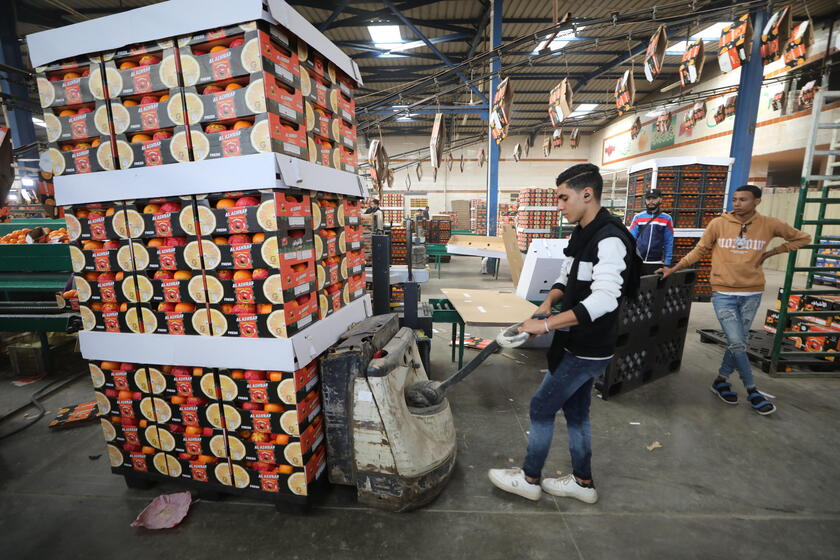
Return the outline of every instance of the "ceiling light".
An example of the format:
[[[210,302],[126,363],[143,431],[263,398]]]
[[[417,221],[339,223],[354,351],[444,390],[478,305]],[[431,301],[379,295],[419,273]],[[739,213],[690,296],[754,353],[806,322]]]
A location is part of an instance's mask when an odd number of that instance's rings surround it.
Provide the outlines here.
[[[717,22],[692,35],[689,40],[695,41],[701,38],[704,42],[715,41],[719,41],[722,30],[732,22]],[[670,46],[666,50],[666,54],[673,55],[682,55],[686,48],[686,41],[682,40]]]
[[[566,30],[557,33],[556,37],[551,41],[550,45],[547,45],[549,38],[548,37],[540,42],[532,54],[536,54],[546,49],[546,45],[552,51],[561,50],[576,38],[576,31],[585,29],[585,25],[576,29]]]
[[[389,48],[400,45],[403,41],[400,33],[400,29],[398,25],[371,25],[367,27],[375,46],[383,48]]]
[[[22,177],[21,180],[21,185],[26,187],[30,187],[34,186],[35,182],[34,181],[31,177]]]
[[[585,103],[577,106],[573,112],[568,116],[573,117],[577,117],[585,115],[594,112],[598,106],[598,104],[590,103]]]

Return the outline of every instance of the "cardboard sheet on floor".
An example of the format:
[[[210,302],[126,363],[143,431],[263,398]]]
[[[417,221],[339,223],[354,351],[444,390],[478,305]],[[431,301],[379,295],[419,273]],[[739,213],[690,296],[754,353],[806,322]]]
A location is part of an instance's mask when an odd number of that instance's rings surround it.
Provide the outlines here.
[[[478,326],[507,326],[528,319],[535,313],[537,306],[512,293],[505,293],[494,290],[471,290],[448,288],[443,288],[442,292],[456,309],[466,324]]]

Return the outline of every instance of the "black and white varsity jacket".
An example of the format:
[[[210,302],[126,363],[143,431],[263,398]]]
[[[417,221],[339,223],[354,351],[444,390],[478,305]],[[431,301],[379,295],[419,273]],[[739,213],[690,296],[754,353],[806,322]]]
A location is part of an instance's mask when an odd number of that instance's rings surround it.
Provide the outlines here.
[[[549,368],[552,372],[562,359],[564,349],[578,358],[605,359],[613,356],[617,327],[619,306],[628,286],[628,275],[633,265],[632,259],[636,258],[632,238],[625,228],[623,232],[618,228],[623,227],[614,223],[608,223],[599,230],[578,257],[569,257],[565,260],[561,273],[551,288],[561,290],[565,293],[561,303],[561,311],[572,310],[580,324],[567,329],[556,331],[548,355]]]

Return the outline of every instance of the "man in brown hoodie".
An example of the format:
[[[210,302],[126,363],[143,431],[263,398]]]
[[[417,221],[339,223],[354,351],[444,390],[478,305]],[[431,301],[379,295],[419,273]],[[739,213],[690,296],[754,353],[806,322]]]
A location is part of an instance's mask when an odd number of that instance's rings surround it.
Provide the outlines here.
[[[797,230],[777,219],[759,214],[755,209],[761,201],[761,189],[752,185],[743,185],[733,193],[733,210],[711,221],[695,248],[672,268],[662,268],[656,271],[666,277],[676,271],[690,267],[711,251],[711,267],[712,303],[727,340],[727,348],[718,375],[710,389],[728,404],[737,404],[738,396],[731,388],[728,378],[736,368],[748,393],[747,398],[755,411],[762,415],[772,414],[776,409],[755,386],[750,363],[745,350],[750,328],[766,285],[762,265],[767,259],[775,255],[796,250],[809,243],[812,238],[807,233]],[[786,242],[768,250],[768,243],[775,237],[782,237]]]

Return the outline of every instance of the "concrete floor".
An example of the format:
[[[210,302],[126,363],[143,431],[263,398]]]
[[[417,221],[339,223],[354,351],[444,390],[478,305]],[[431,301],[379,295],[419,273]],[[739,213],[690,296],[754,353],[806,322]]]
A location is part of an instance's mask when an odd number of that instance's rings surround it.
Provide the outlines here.
[[[541,379],[545,353],[538,350],[514,351],[516,362],[498,354],[488,359],[481,371],[452,391],[451,399],[458,435],[458,460],[450,484],[432,505],[411,514],[390,514],[357,506],[350,488],[333,488],[324,505],[305,516],[280,515],[270,504],[237,499],[196,503],[182,526],[162,533],[133,529],[128,525],[152,497],[169,489],[127,490],[121,478],[110,474],[99,427],[91,426],[60,433],[48,433],[45,420],[0,444],[0,540],[5,558],[149,558],[161,553],[172,559],[224,554],[252,558],[481,558],[485,559],[598,558],[840,558],[840,480],[837,476],[840,448],[835,431],[840,407],[840,380],[774,380],[756,370],[759,387],[775,396],[779,411],[771,417],[759,417],[744,404],[727,407],[707,390],[722,355],[720,347],[701,344],[693,330],[716,325],[710,304],[694,304],[682,371],[606,402],[593,399],[594,473],[601,499],[595,506],[545,496],[536,504],[493,489],[486,477],[487,468],[520,465],[525,449],[529,399]],[[436,295],[440,287],[510,288],[509,272],[503,267],[498,282],[478,274],[478,259],[461,257],[444,266],[442,280],[433,279],[423,288],[423,297]],[[439,379],[455,369],[449,361],[448,327],[441,327],[433,345],[433,367]],[[48,411],[91,397],[91,387],[84,378],[46,401]],[[545,473],[568,472],[569,464],[562,418]],[[771,304],[781,275],[771,272],[765,304],[755,325],[763,321],[763,309]],[[493,330],[467,329],[472,334],[494,336]],[[30,392],[3,382],[3,391]],[[644,447],[656,440],[664,446],[651,452]]]

